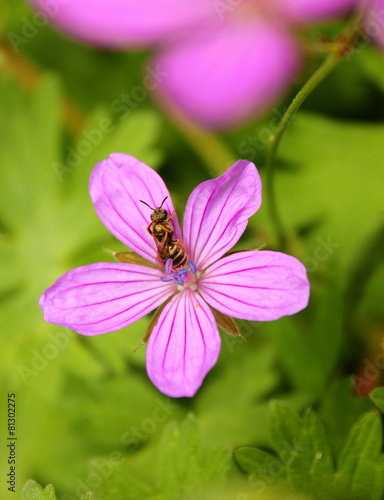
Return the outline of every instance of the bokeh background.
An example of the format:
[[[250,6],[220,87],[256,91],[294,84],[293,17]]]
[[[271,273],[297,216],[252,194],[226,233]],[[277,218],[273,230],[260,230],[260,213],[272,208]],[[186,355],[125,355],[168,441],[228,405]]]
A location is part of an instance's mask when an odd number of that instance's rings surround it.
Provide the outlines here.
[[[118,500],[192,498],[248,500],[255,498],[383,498],[384,456],[382,452],[382,422],[377,406],[383,408],[382,371],[384,364],[384,241],[383,218],[384,130],[384,53],[365,41],[354,53],[345,58],[304,104],[284,135],[276,165],[276,194],[281,217],[293,236],[288,251],[305,262],[312,289],[309,308],[297,315],[271,323],[238,322],[246,342],[223,334],[223,344],[219,360],[194,399],[171,400],[155,390],[145,373],[145,346],[133,353],[150,322],[149,316],[121,331],[89,338],[43,321],[38,298],[61,274],[77,266],[111,259],[102,249],[125,250],[99,222],[88,195],[88,177],[95,163],[117,151],[132,154],[159,171],[169,188],[180,218],[189,194],[198,183],[220,174],[238,158],[254,161],[264,180],[266,147],[278,121],[298,90],[325,57],[311,51],[296,83],[275,107],[242,127],[215,134],[161,112],[147,92],[131,94],[143,86],[143,72],[149,55],[145,52],[104,51],[75,43],[45,24],[37,27],[31,9],[24,0],[2,0],[0,19],[0,244],[1,266],[0,292],[1,468],[1,498],[19,498],[24,485],[29,478],[44,486],[52,482],[59,500],[89,498]],[[6,406],[8,393],[17,393],[17,493],[7,492]],[[277,248],[276,234],[264,201],[236,248]],[[322,33],[332,38],[346,25],[346,19],[302,31],[308,45]],[[29,481],[22,498],[54,498],[52,490],[44,494]],[[16,52],[10,42],[10,33],[24,38]],[[129,104],[121,105],[122,96],[129,96]]]

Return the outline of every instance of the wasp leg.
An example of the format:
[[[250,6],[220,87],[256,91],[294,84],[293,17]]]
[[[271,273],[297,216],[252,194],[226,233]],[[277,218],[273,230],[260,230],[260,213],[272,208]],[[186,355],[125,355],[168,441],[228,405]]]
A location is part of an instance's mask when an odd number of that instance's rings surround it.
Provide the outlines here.
[[[164,234],[163,238],[164,242],[165,242],[167,238],[168,238],[170,234],[173,234],[173,229],[168,229],[168,228],[164,226],[159,223],[158,222],[157,226],[164,231],[165,234]]]
[[[173,217],[175,213],[175,210],[173,210],[173,211],[169,217],[168,217],[166,221],[167,223],[172,220]]]
[[[152,234],[152,230],[151,230],[154,224],[154,221],[150,221],[152,222],[148,225],[147,230],[148,231],[151,236]]]

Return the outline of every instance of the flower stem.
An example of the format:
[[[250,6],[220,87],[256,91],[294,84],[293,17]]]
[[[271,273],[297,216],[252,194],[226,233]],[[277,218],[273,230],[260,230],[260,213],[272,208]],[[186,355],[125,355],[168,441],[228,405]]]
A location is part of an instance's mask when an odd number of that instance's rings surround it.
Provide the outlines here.
[[[176,124],[179,132],[183,135],[184,139],[205,164],[211,177],[215,177],[222,174],[227,168],[234,163],[236,159],[230,150],[226,145],[219,137],[196,126],[192,123],[186,120],[178,120]]]
[[[361,13],[358,12],[356,18],[352,19],[351,23],[343,33],[339,37],[338,41],[333,44],[332,50],[323,62],[304,85],[293,100],[278,125],[275,133],[271,138],[267,153],[266,164],[266,190],[270,215],[271,219],[276,231],[279,247],[283,249],[287,247],[288,239],[288,233],[281,219],[277,206],[274,182],[274,167],[277,151],[283,135],[286,129],[301,106],[306,99],[329,74],[346,55],[350,55],[353,51],[358,40],[358,36],[361,32]]]
[[[308,80],[296,96],[288,108],[277,127],[275,134],[271,138],[271,140],[267,154],[266,167],[266,191],[269,203],[270,216],[275,227],[279,245],[282,249],[286,248],[288,238],[286,229],[283,224],[277,207],[274,180],[274,167],[275,159],[279,144],[286,129],[298,110],[306,99],[312,92],[327,76],[337,64],[340,59],[331,53],[322,64]]]
[[[170,121],[181,135],[185,141],[206,166],[211,177],[215,177],[222,174],[229,166],[235,162],[237,158],[235,157],[230,149],[220,137],[198,126],[191,120],[169,99],[165,93],[158,92],[157,100],[158,104],[165,112]]]

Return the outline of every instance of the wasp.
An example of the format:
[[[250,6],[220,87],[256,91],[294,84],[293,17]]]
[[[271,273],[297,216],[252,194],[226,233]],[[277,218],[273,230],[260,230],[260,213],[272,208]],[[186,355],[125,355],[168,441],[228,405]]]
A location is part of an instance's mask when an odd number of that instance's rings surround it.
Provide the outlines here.
[[[188,261],[188,257],[183,243],[177,239],[173,239],[174,230],[171,222],[174,212],[169,217],[167,212],[162,206],[168,197],[168,195],[157,208],[153,208],[141,199],[140,201],[154,211],[150,215],[151,221],[147,228],[147,230],[154,239],[157,247],[157,253],[160,260],[164,265],[168,259],[172,259],[173,263],[173,269],[176,270],[185,265]]]

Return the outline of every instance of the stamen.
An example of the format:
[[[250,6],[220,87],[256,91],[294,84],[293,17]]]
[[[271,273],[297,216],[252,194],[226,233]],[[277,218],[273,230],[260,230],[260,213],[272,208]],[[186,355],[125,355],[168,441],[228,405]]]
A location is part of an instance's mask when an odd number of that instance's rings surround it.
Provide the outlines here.
[[[161,276],[160,279],[164,282],[169,282],[174,281],[177,285],[184,286],[185,278],[187,274],[191,271],[196,275],[197,270],[196,266],[192,262],[188,262],[189,269],[181,269],[176,272],[173,269],[173,259],[169,258],[165,263],[165,276]]]
[[[188,261],[188,265],[190,269],[193,273],[194,274],[196,274],[197,270],[196,265],[190,261]]]
[[[174,282],[178,285],[179,285],[183,286],[184,284],[184,278],[183,276],[179,278],[175,276],[174,278]]]
[[[160,277],[161,281],[166,282],[168,282],[173,281],[173,277],[162,276]]]
[[[165,264],[165,271],[166,275],[170,276],[172,274],[173,260],[172,258],[168,258]]]
[[[176,284],[184,286],[185,275],[188,274],[189,270],[180,269],[174,276],[174,280]]]

